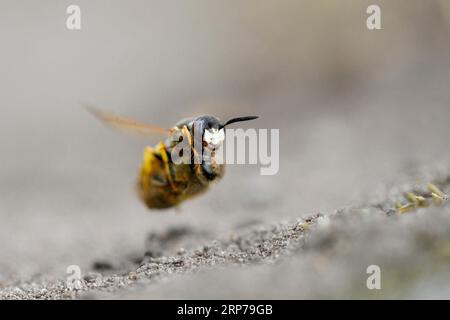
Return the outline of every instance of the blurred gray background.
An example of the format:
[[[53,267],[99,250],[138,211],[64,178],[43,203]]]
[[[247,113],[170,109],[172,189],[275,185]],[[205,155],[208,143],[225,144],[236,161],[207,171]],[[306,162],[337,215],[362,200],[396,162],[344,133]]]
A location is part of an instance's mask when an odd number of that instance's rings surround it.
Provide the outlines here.
[[[366,194],[417,166],[448,161],[450,157],[448,147],[450,107],[450,1],[397,1],[237,0],[143,1],[21,1],[3,0],[0,16],[0,111],[0,283],[42,275],[49,277],[64,277],[67,264],[78,264],[85,270],[97,259],[121,261],[144,253],[147,233],[179,225],[205,230],[214,237],[229,233],[242,225],[257,221],[264,223],[303,216],[316,212],[331,212],[341,206],[357,201]],[[144,146],[159,141],[124,136],[107,129],[80,106],[87,103],[152,124],[169,127],[184,117],[211,113],[223,119],[257,113],[261,118],[250,126],[280,129],[280,172],[274,176],[260,176],[258,166],[229,166],[225,178],[205,195],[185,203],[179,215],[174,210],[150,212],[138,201],[133,189]],[[69,31],[66,27],[66,7],[71,4],[80,5],[82,12],[82,31]],[[382,15],[382,30],[370,31],[366,28],[366,9],[369,4],[380,4]]]

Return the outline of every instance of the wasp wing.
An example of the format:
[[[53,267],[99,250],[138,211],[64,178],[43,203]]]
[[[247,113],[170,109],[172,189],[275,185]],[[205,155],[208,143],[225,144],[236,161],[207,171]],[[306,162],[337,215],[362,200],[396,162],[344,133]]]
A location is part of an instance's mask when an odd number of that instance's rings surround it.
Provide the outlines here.
[[[83,105],[87,110],[103,122],[115,129],[130,134],[144,135],[145,136],[157,134],[168,134],[171,130],[164,128],[147,124],[131,119],[120,116],[108,111],[105,111],[89,105]]]

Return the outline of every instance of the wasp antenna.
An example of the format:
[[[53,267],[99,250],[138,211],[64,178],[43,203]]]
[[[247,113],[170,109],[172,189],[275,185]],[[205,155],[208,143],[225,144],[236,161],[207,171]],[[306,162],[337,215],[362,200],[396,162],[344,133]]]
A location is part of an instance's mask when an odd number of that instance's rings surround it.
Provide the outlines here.
[[[221,126],[221,128],[223,128],[228,125],[237,122],[239,122],[253,120],[259,118],[258,116],[247,116],[245,117],[239,117],[228,120],[226,123]]]

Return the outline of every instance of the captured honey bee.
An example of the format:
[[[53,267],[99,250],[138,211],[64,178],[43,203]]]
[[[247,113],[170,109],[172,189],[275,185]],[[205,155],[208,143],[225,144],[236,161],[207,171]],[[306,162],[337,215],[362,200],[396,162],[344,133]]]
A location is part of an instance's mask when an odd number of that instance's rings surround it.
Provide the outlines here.
[[[149,209],[164,209],[178,206],[182,202],[206,191],[213,181],[218,181],[224,174],[224,164],[218,163],[216,157],[216,151],[223,143],[225,136],[224,129],[227,125],[237,122],[252,120],[259,117],[253,116],[239,117],[223,122],[216,117],[207,115],[181,120],[170,129],[163,128],[146,124],[91,107],[87,107],[96,117],[112,127],[126,132],[146,135],[158,133],[166,135],[165,140],[161,141],[154,147],[149,146],[145,148],[137,182],[137,191],[140,198]],[[183,151],[174,150],[183,140],[188,147],[188,160],[180,163],[172,159],[173,151],[182,156]]]

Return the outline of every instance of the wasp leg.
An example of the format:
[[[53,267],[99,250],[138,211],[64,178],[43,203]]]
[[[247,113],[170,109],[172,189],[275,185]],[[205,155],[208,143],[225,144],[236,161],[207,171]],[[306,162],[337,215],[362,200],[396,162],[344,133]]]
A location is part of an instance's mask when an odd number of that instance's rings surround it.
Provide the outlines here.
[[[199,155],[194,145],[194,143],[192,139],[192,137],[188,128],[186,127],[188,126],[183,126],[182,131],[183,136],[187,136],[186,137],[190,146],[193,154],[193,159],[200,159],[200,163],[202,158],[202,155]],[[197,165],[198,165],[198,163],[194,163]]]
[[[199,159],[199,156],[193,144],[192,138],[188,128],[186,127],[188,126],[183,126],[181,130],[182,131],[182,135],[185,136],[188,141],[189,145],[191,146],[191,150],[193,153],[193,159]],[[194,160],[194,169],[197,176],[200,176],[201,174],[201,165],[197,163],[196,164]]]
[[[194,159],[199,156],[198,155],[198,154],[194,147],[193,141],[189,130],[186,125],[184,126],[183,126],[181,130],[182,132],[182,136],[186,138],[190,146],[192,153],[193,151]]]
[[[190,146],[192,147],[193,145],[190,132],[189,131],[189,130],[186,125],[184,125],[181,130],[182,134],[183,137],[187,137],[185,138],[187,139]]]
[[[163,142],[160,142],[156,147],[157,152],[159,153],[162,159],[164,166],[165,171],[169,184],[174,192],[178,192],[179,191],[175,184],[173,180],[172,174],[169,163],[170,161],[167,150]]]

